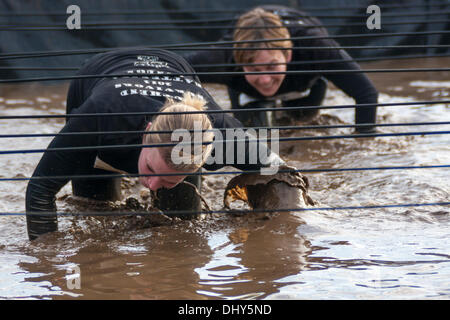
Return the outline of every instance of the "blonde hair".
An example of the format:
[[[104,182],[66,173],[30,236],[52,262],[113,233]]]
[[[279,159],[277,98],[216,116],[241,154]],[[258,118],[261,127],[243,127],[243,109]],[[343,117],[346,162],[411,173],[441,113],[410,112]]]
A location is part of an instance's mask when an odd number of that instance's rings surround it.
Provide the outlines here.
[[[185,129],[190,131],[191,141],[194,141],[194,127],[197,131],[199,123],[201,125],[202,135],[202,142],[212,142],[214,137],[211,121],[205,113],[190,113],[170,114],[166,115],[163,113],[203,111],[206,102],[201,96],[192,94],[191,92],[185,92],[182,100],[178,102],[168,98],[160,113],[153,121],[149,130],[150,134],[145,134],[144,143],[149,145],[154,144],[174,143],[171,138],[171,133],[150,133],[153,131],[168,131],[172,132],[178,129]],[[159,148],[161,156],[168,166],[176,171],[185,172],[195,172],[203,165],[211,153],[213,145],[211,143],[198,146],[202,149],[200,154],[194,152],[195,147],[191,149],[190,161],[187,163],[175,164],[172,159],[172,151],[175,146],[163,147]]]
[[[283,49],[292,48],[293,46],[288,29],[284,27],[279,16],[260,8],[256,8],[240,16],[236,24],[233,39],[235,41],[234,48],[239,48],[243,49],[251,47],[262,48],[278,48]],[[234,50],[233,55],[236,63],[252,63],[256,54],[258,49],[254,50]],[[272,41],[253,43],[246,43],[241,41],[264,40],[269,40],[272,39],[289,39],[282,41]],[[287,57],[289,50],[282,50],[283,54]]]

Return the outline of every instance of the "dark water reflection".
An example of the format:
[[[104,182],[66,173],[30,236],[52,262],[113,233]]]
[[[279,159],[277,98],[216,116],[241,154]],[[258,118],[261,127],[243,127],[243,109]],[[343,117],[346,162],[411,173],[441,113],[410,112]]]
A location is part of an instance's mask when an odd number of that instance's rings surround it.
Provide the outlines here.
[[[281,215],[268,221],[259,220],[251,221],[235,217],[225,217],[210,219],[204,221],[182,222],[174,226],[168,226],[132,231],[112,237],[102,237],[99,229],[94,237],[85,235],[78,236],[76,244],[73,237],[60,232],[45,236],[36,243],[26,244],[24,248],[15,248],[24,252],[32,261],[18,262],[18,266],[28,277],[24,280],[40,283],[41,288],[49,291],[44,296],[68,298],[103,299],[175,299],[238,298],[259,298],[278,291],[279,287],[290,283],[284,281],[276,282],[286,276],[296,275],[307,266],[307,255],[311,252],[309,241],[297,233],[297,227],[302,224],[302,220],[290,215]],[[76,290],[68,290],[67,278],[71,266],[81,266],[81,297]]]
[[[172,225],[147,228],[138,224],[126,224],[121,217],[106,217],[89,219],[60,217],[59,232],[44,236],[31,243],[27,240],[24,216],[0,215],[0,299],[49,299],[448,299],[450,292],[450,210],[448,206],[409,207],[306,211],[280,214],[268,220],[227,215],[208,217],[202,220],[178,222]],[[311,194],[321,208],[349,206],[379,206],[392,204],[445,202],[450,199],[449,170],[437,169],[355,171],[308,174],[311,184]],[[448,135],[307,141],[282,144],[281,151],[291,164],[303,169],[435,165],[450,165],[450,145]],[[381,93],[380,102],[395,102],[448,99],[450,88],[448,72],[419,74],[370,74]],[[39,85],[0,86],[0,115],[63,113],[66,85]],[[433,121],[450,121],[449,104],[379,108],[379,121],[385,123]],[[0,119],[1,134],[58,132],[63,120],[24,119],[7,121]],[[29,177],[40,158],[39,154],[1,155],[0,177]],[[26,182],[0,181],[1,213],[23,212]],[[204,194],[212,209],[221,209],[224,186],[232,176],[207,176],[203,184]],[[51,138],[0,138],[0,150],[45,148]],[[447,66],[450,59],[429,59],[371,64],[368,68],[434,67]],[[87,205],[80,199],[72,198],[69,184],[58,195],[58,208],[62,211],[79,211]],[[352,123],[354,110],[328,110],[316,121],[329,124]],[[449,130],[450,126],[426,127],[385,127],[378,130],[386,132]],[[330,135],[351,133],[351,129],[331,129],[318,131],[291,132],[286,135]],[[351,100],[338,91],[330,90],[326,104],[350,104]],[[139,199],[140,186],[131,180],[124,187],[124,196],[133,195]],[[220,87],[210,86],[211,90],[223,106],[228,103],[225,93]],[[74,282],[73,268],[80,270],[80,289],[71,287]]]

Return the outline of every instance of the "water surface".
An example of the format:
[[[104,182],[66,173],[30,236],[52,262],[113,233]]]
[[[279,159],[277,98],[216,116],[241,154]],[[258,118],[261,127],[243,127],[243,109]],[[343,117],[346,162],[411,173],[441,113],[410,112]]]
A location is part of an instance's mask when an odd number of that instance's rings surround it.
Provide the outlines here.
[[[218,214],[201,220],[179,222],[172,225],[147,228],[138,221],[122,218],[89,218],[59,217],[59,231],[32,242],[27,240],[25,217],[21,215],[0,215],[0,298],[7,299],[448,299],[450,295],[450,210],[448,206],[414,206],[405,207],[307,211],[280,214],[267,220]],[[435,169],[350,171],[307,173],[311,186],[311,195],[318,203],[317,208],[351,207],[444,202],[450,200],[449,169]],[[449,135],[419,135],[415,136],[322,140],[281,143],[281,152],[290,164],[305,169],[443,165],[450,164]],[[450,99],[449,72],[433,73],[395,73],[369,74],[379,90],[381,103]],[[38,84],[2,85],[0,89],[0,115],[29,115],[64,114],[67,84]],[[450,121],[449,104],[399,106],[379,108],[378,121],[384,123]],[[36,133],[57,133],[64,123],[62,119],[22,119],[18,120],[0,120],[1,134]],[[0,156],[0,178],[30,177],[41,154],[9,154]],[[0,213],[23,213],[26,181],[0,181]],[[212,209],[221,209],[224,188],[231,175],[206,176],[202,191]],[[417,59],[366,64],[365,68],[447,67],[450,59]],[[102,209],[106,204],[94,204],[72,197],[69,184],[58,193],[57,205],[60,211],[74,211],[92,208]],[[31,138],[0,138],[0,150],[35,149],[47,147],[51,137]],[[354,110],[344,110],[323,110],[315,124],[353,124]],[[449,130],[448,126],[381,127],[379,133]],[[351,128],[290,132],[286,135],[328,135],[351,134]],[[353,100],[333,88],[327,94],[326,105],[352,104]],[[132,195],[141,202],[139,185],[132,179],[123,186],[124,197]],[[220,86],[207,86],[222,106],[229,105],[225,92]],[[80,288],[74,288],[73,270],[80,270]]]

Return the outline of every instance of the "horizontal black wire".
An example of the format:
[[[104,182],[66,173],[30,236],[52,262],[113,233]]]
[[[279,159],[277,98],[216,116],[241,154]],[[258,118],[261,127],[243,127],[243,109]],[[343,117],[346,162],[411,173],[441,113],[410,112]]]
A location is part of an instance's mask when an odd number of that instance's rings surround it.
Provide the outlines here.
[[[200,9],[188,10],[172,10],[168,9],[162,10],[153,10],[149,11],[145,10],[138,10],[134,11],[130,10],[126,11],[108,12],[102,11],[94,12],[96,11],[83,11],[83,16],[97,15],[101,15],[105,16],[112,15],[150,15],[168,13],[212,13],[216,14],[233,13],[239,13],[244,11],[232,10],[212,10]],[[24,11],[22,12],[9,12],[5,13],[0,11],[0,16],[14,17],[19,16],[69,16],[65,11],[53,12],[44,12]]]
[[[291,40],[303,40],[324,39],[328,39],[337,37],[342,38],[359,36],[357,35],[338,35],[336,36],[329,35],[325,36],[305,36],[285,38],[264,39],[256,40],[234,41],[226,41],[204,42],[158,45],[154,45],[147,48],[172,48],[202,46],[225,45],[232,45],[242,43],[258,43],[273,42]],[[4,53],[0,55],[0,58],[6,57],[19,56],[49,54],[77,54],[98,53],[107,51],[113,48],[99,48],[97,49],[67,50],[63,51],[56,51],[50,52],[46,51],[26,53]],[[360,34],[364,36],[376,37],[408,35],[426,35],[438,33],[449,33],[450,31],[444,31],[438,30],[436,31],[413,32],[397,33],[371,34]],[[132,49],[139,48],[135,46],[133,47],[119,47],[114,49]],[[221,47],[221,49],[233,49],[233,47],[229,48]],[[323,48],[331,48],[336,49],[336,47],[320,47]],[[301,47],[305,49],[310,47]],[[257,48],[249,48],[253,50]]]
[[[450,14],[450,11],[440,10],[434,11],[411,12],[403,13],[383,13],[381,17],[413,17],[418,16],[441,15]],[[363,14],[317,14],[311,15],[307,13],[302,17],[313,17],[327,19],[357,18],[367,19],[370,15],[365,13]],[[193,21],[209,22],[220,22],[221,20],[224,22],[234,22],[239,19],[234,17],[233,18],[223,19],[198,19]],[[157,22],[162,23],[175,23],[179,24],[186,23],[192,23],[193,20],[180,20],[175,19],[171,20],[161,20]]]
[[[83,11],[83,15],[87,16],[92,15],[151,15],[167,13],[172,13],[176,14],[187,13],[218,14],[222,14],[226,13],[231,14],[237,14],[244,13],[252,8],[242,9],[211,9],[197,8],[195,9],[179,9],[147,10],[132,10],[111,12],[99,11],[93,11],[87,12]],[[14,17],[15,16],[51,16],[58,15],[67,16],[67,13],[62,11],[54,12],[49,12],[23,11],[21,12],[14,12],[0,13],[0,16]],[[299,9],[306,11],[326,11],[333,10],[366,9],[368,6],[354,6],[322,7],[318,7],[300,6]],[[441,3],[413,4],[407,4],[407,8],[422,8],[443,7],[450,6],[449,2],[445,1]],[[405,4],[389,4],[379,3],[378,5],[380,9],[405,8]]]
[[[11,119],[25,119],[48,118],[65,118],[88,117],[130,116],[172,115],[179,114],[194,114],[225,113],[256,112],[255,111],[261,112],[261,111],[265,112],[272,111],[276,112],[300,110],[323,109],[343,109],[359,107],[361,108],[372,107],[383,107],[416,105],[435,104],[445,104],[450,103],[450,100],[433,100],[431,101],[399,102],[395,103],[370,103],[364,104],[344,105],[322,106],[306,106],[292,107],[276,108],[278,107],[270,108],[257,108],[231,109],[210,110],[194,111],[170,112],[164,112],[163,114],[160,112],[134,112],[112,113],[86,113],[58,115],[12,115],[8,116],[0,115],[0,120]]]
[[[350,46],[328,47],[317,46],[315,47],[302,47],[280,48],[274,48],[266,47],[268,48],[252,47],[245,48],[223,47],[171,47],[155,46],[151,48],[157,48],[175,51],[181,51],[206,50],[210,51],[233,50],[245,50],[249,51],[254,50],[326,50],[338,50],[342,49],[347,50],[362,50],[371,49],[375,50],[398,49],[429,49],[433,48],[440,49],[445,49],[450,47],[450,45],[391,45],[389,46]],[[46,58],[55,56],[70,55],[79,55],[103,53],[118,49],[123,49],[123,47],[114,47],[116,48],[79,50],[70,50],[54,52],[36,53],[31,53],[16,55],[8,53],[8,54],[0,54],[0,60],[13,60],[18,59],[41,58]]]
[[[449,34],[450,31],[446,30],[434,30],[430,31],[404,32],[376,33],[347,34],[339,35],[331,35],[309,36],[304,36],[284,38],[265,39],[251,40],[229,41],[203,42],[192,44],[190,46],[198,45],[202,46],[206,44],[211,45],[222,45],[248,43],[258,43],[273,42],[290,40],[294,41],[299,40],[307,40],[328,39],[357,38],[384,37],[407,36],[411,35],[415,36],[419,36],[441,34]],[[171,47],[178,47],[189,46],[189,44],[178,44],[174,45],[171,45]]]
[[[145,26],[87,26],[83,23],[83,32],[87,30],[116,31],[137,31],[175,30],[176,31],[181,29],[177,26],[151,26],[153,27]],[[0,26],[0,31],[62,31],[75,32],[80,30],[71,30],[67,29],[67,26],[33,26]],[[425,24],[429,25],[431,24],[448,23],[449,20],[438,19],[431,21],[424,20],[422,21],[394,21],[392,22],[383,20],[383,26],[387,26],[402,25],[406,24],[410,25],[415,24]],[[321,26],[309,25],[305,25],[302,27],[307,29],[324,27],[328,29],[334,28],[353,27],[367,27],[367,23],[327,24],[325,23]],[[205,26],[183,26],[182,30],[223,30],[230,29],[230,25],[211,25]],[[267,26],[261,27],[256,26],[252,27],[233,27],[233,29],[269,29],[284,28],[284,26]]]
[[[90,27],[108,27],[145,26],[158,24],[158,21],[150,20],[139,21],[133,20],[135,21],[125,21],[89,22],[83,21],[83,29],[90,29]],[[47,27],[48,28],[62,28],[68,30],[65,23],[43,24],[29,23],[24,24],[8,24],[0,25],[0,30],[9,30],[4,28],[23,28],[27,27],[34,28],[43,28],[45,31]],[[205,21],[195,19],[191,20],[185,20],[179,22],[190,23],[204,23]],[[218,26],[226,29],[232,27],[229,25],[224,25],[222,26]],[[244,27],[250,29],[257,28],[259,27]],[[214,22],[218,21],[222,23],[222,19],[213,21]],[[178,27],[179,30],[185,28],[185,26],[182,27]],[[198,26],[186,26],[187,27],[200,27]],[[275,28],[284,28],[279,26],[274,27]],[[209,26],[199,26],[205,28]],[[178,21],[174,20],[175,24]]]
[[[444,53],[442,54],[422,54],[410,55],[388,56],[382,56],[361,58],[339,59],[318,60],[306,61],[292,61],[286,64],[289,65],[312,65],[327,64],[331,63],[336,64],[350,62],[368,62],[390,60],[415,59],[420,58],[424,59],[429,58],[450,57],[450,53]],[[282,65],[286,63],[226,63],[224,64],[192,64],[193,67],[200,67],[204,68],[209,67],[209,68],[230,67],[258,66]]]
[[[19,59],[41,57],[48,57],[64,55],[93,54],[102,53],[117,49],[133,49],[146,48],[144,47],[116,47],[114,48],[84,49],[80,50],[50,51],[25,53],[21,52],[17,53],[8,53],[0,54],[0,60],[11,59]],[[424,46],[416,45],[403,45],[401,46],[369,46],[323,47],[292,47],[291,49],[303,49],[308,50],[329,49],[333,50],[344,49],[372,49],[395,48],[448,48],[448,45],[422,45]],[[158,48],[176,50],[176,49],[187,50],[243,50],[280,50],[283,48],[267,48],[253,47],[245,48],[223,47],[192,47],[178,48],[180,45],[160,45],[149,47],[147,49]],[[187,45],[209,45],[209,43],[205,42],[201,43],[186,44]],[[254,40],[251,42],[267,42],[268,40]],[[287,39],[269,39],[272,41],[283,41]],[[231,42],[234,43],[244,43],[242,42]],[[249,40],[244,42],[250,42]],[[222,42],[223,45],[226,42]]]
[[[233,14],[242,12],[244,11],[238,10],[211,10],[200,8],[196,9],[186,10],[180,10],[176,9],[172,10],[171,9],[157,10],[150,10],[152,11],[144,10],[132,10],[112,12],[98,11],[97,12],[93,11],[83,11],[83,15],[89,16],[92,15],[105,15],[103,16],[112,15],[150,15],[168,13],[214,13],[218,14],[231,13]],[[64,11],[58,11],[52,12],[50,11],[46,12],[42,12],[24,11],[22,12],[16,12],[0,13],[0,16],[6,16],[10,17],[19,16],[59,16],[57,15],[65,16],[69,15]]]
[[[325,36],[310,36],[300,37],[284,38],[265,40],[232,41],[226,41],[208,42],[184,44],[170,45],[165,47],[174,49],[186,45],[208,45],[212,44],[217,45],[244,43],[254,43],[293,40],[330,39],[355,38],[380,37],[387,37],[411,35],[418,36],[441,34],[450,34],[450,31],[434,30],[436,31],[410,32],[384,33],[374,34],[360,34]],[[90,49],[85,52],[81,52],[78,50],[73,50],[65,52],[64,51],[50,52],[26,53],[18,53],[0,54],[0,60],[2,60],[6,57],[9,59],[15,59],[29,57],[38,57],[42,56],[47,57],[55,55],[75,54],[96,53],[103,52],[104,49],[98,49],[99,51],[94,51],[97,49]],[[221,49],[228,50],[263,50],[268,49],[275,50],[279,50],[279,48],[226,48],[222,47]],[[294,47],[291,49],[305,49],[310,47]],[[217,48],[208,48],[207,50],[217,50]],[[324,49],[330,49],[330,47],[320,47]],[[160,44],[152,47],[159,48]],[[338,47],[331,47],[336,50]],[[349,47],[340,47],[344,49]],[[385,46],[381,48],[387,48]],[[313,63],[314,61],[308,62]]]
[[[260,174],[262,170],[238,170],[236,171],[207,171],[187,172],[183,172],[159,174],[155,173],[151,174],[131,174],[133,173],[121,174],[114,173],[108,174],[74,175],[54,176],[41,176],[8,178],[0,177],[0,182],[5,181],[18,181],[41,180],[45,180],[50,179],[54,180],[91,179],[118,178],[158,177],[177,176],[197,176],[220,175]],[[431,165],[409,166],[389,166],[375,167],[331,168],[302,169],[282,170],[278,170],[277,173],[295,172],[304,173],[326,173],[362,171],[400,170],[432,169],[446,169],[450,168],[450,164],[445,165]]]
[[[349,38],[358,37],[385,37],[390,36],[419,35],[448,34],[450,31],[444,31],[439,30],[435,31],[414,32],[388,33],[346,35],[308,36],[254,40],[236,41],[226,41],[204,42],[189,43],[158,45],[154,45],[147,48],[159,48],[175,50],[263,50],[280,50],[280,48],[266,48],[254,47],[244,48],[224,47],[221,45],[231,45],[243,43],[258,43],[273,42],[291,40],[295,41],[300,40],[329,39]],[[145,47],[127,47],[107,48],[55,51],[45,51],[26,53],[21,52],[0,54],[0,60],[30,57],[47,57],[57,55],[86,54],[100,53],[115,49],[130,49],[143,48]],[[312,49],[317,50],[318,48],[323,49],[343,49],[356,48],[361,49],[361,46],[331,47],[309,47],[303,46],[301,47],[285,48],[288,49]],[[399,48],[410,47],[409,46],[362,46],[362,48],[372,49],[393,48]],[[434,48],[438,46],[438,48],[449,47],[445,45],[411,45],[411,48],[419,47],[420,48]],[[219,45],[222,47],[210,47]],[[207,46],[205,49],[201,46]]]
[[[277,26],[257,26],[239,27],[227,25],[200,25],[196,26],[188,25],[182,27],[178,26],[164,25],[166,26],[153,26],[154,23],[148,21],[116,22],[112,21],[110,22],[95,23],[83,22],[83,29],[72,30],[68,29],[66,25],[60,23],[56,24],[43,24],[39,25],[35,23],[31,24],[0,25],[0,31],[66,31],[71,32],[75,31],[98,30],[116,31],[123,30],[207,30],[216,29],[220,30],[235,29],[270,29],[289,28],[289,25]],[[421,24],[433,24],[448,23],[449,19],[437,19],[431,21],[427,20],[415,21],[389,21],[383,20],[383,26],[401,25],[406,24],[410,25]],[[367,22],[354,22],[356,23],[334,24],[330,24],[324,23],[320,25],[304,25],[301,27],[305,29],[324,28],[331,28],[354,27],[360,26],[367,28]],[[191,21],[195,23],[196,19]]]
[[[89,151],[96,150],[94,151],[117,149],[131,149],[154,148],[178,146],[195,144],[196,145],[204,145],[211,144],[211,142],[192,142],[187,142],[168,143],[154,144],[138,144],[116,145],[91,146],[79,147],[64,147],[58,148],[36,149],[12,150],[0,150],[0,154],[19,154],[40,153],[70,151]],[[437,135],[450,134],[450,131],[424,131],[422,132],[411,132],[389,133],[377,133],[355,134],[345,135],[323,136],[290,137],[282,137],[277,139],[278,142],[296,141],[317,140],[342,139],[353,138],[391,137],[394,136],[416,136]],[[237,139],[233,140],[218,140],[214,143],[224,143],[247,142],[250,140],[242,139]],[[268,142],[270,139],[261,139],[255,138],[250,141],[261,141]]]
[[[308,61],[293,61],[288,63],[288,65],[302,65],[334,63],[357,62],[368,62],[390,60],[413,59],[421,58],[425,59],[430,58],[449,57],[450,53],[443,53],[441,54],[423,54],[409,55],[387,56],[382,56],[361,58],[341,59],[318,60]],[[228,67],[259,66],[276,65],[281,65],[285,63],[226,63],[224,64],[192,64],[193,67],[211,68]],[[0,65],[0,70],[17,70],[46,71],[74,71],[79,70],[79,67],[28,67],[24,66],[12,67],[1,67]]]
[[[11,59],[18,59],[30,57],[49,57],[63,55],[78,55],[103,53],[112,50],[130,49],[143,48],[141,47],[112,47],[110,48],[102,48],[75,50],[70,50],[48,51],[42,51],[27,53],[22,52],[10,53],[6,53],[0,54],[0,60]],[[150,49],[153,47],[147,47]]]
[[[194,19],[178,19],[156,20],[149,21],[148,23],[153,24],[186,24],[199,23],[222,22],[228,22],[230,23],[235,22],[239,19],[236,15],[231,17],[221,18],[210,18],[206,19],[202,18]],[[427,11],[418,12],[394,13],[383,13],[382,16],[385,17],[413,17],[420,16],[439,15],[443,15],[450,14],[450,11],[443,10]],[[315,14],[313,15],[306,13],[300,18],[316,17],[314,18],[332,19],[355,18],[360,18],[367,19],[370,15],[365,13],[361,14]]]
[[[220,75],[225,76],[248,75],[260,75],[264,74],[273,75],[278,75],[283,74],[287,75],[310,74],[343,74],[366,73],[385,73],[418,72],[437,72],[450,71],[450,68],[402,68],[398,69],[368,69],[346,70],[309,70],[275,71],[258,71],[252,72],[248,71],[218,72],[175,73],[147,74],[131,74],[127,73],[113,74],[89,75],[74,75],[70,76],[48,77],[25,78],[13,79],[0,79],[0,83],[20,83],[27,82],[50,81],[55,81],[79,79],[104,78],[117,78],[115,77],[126,78],[139,77],[146,78],[170,76],[187,76]]]
[[[251,50],[316,50],[338,50],[342,49],[349,50],[364,50],[369,49],[373,50],[384,49],[418,49],[437,48],[441,49],[450,47],[450,45],[387,45],[383,46],[343,46],[335,47],[313,46],[294,47],[288,48],[274,48],[266,47],[262,48],[258,47],[238,48],[230,47],[172,47],[167,47],[167,50],[176,50],[180,51],[191,50],[208,50],[212,51],[229,50],[250,51]],[[267,42],[269,40],[263,40]]]
[[[218,130],[247,130],[251,129],[256,130],[270,130],[268,131],[277,130],[303,130],[326,129],[352,128],[376,127],[416,126],[426,126],[430,125],[434,126],[439,125],[450,125],[450,121],[442,121],[438,122],[419,122],[397,123],[360,124],[330,125],[315,125],[295,126],[247,127],[225,128],[219,128],[203,130],[185,130],[188,132],[214,132]],[[0,134],[0,138],[19,138],[42,137],[71,136],[90,135],[115,135],[138,134],[170,134],[174,132],[171,130],[165,130],[153,131],[137,130],[135,131],[112,131],[90,132],[75,132],[53,133],[17,134]]]
[[[211,18],[205,19],[199,18],[194,20],[192,19],[184,20],[186,19],[173,19],[152,21],[148,23],[161,24],[185,24],[200,23],[223,22],[227,22],[231,23],[237,21],[239,17],[233,16],[232,17],[222,18]],[[449,14],[450,11],[440,10],[432,11],[427,10],[427,11],[418,12],[398,13],[383,13],[383,17],[410,17],[419,16],[440,15]],[[363,14],[317,14],[311,15],[305,12],[305,15],[299,18],[306,17],[313,17],[325,19],[332,19],[355,18],[360,18],[367,19],[370,15],[365,13]],[[164,11],[161,13],[166,13],[169,11]],[[82,14],[85,15],[85,13]]]
[[[0,66],[0,70],[8,70],[23,71],[27,70],[28,71],[75,71],[79,70],[79,67],[30,67],[24,66],[10,67],[6,67]]]
[[[13,216],[36,215],[43,216],[47,215],[54,216],[54,215],[61,216],[137,216],[143,216],[163,214],[167,216],[185,214],[231,214],[266,213],[289,212],[321,211],[355,210],[380,209],[412,207],[433,206],[446,206],[450,205],[450,202],[433,202],[431,203],[415,203],[397,204],[379,205],[357,206],[331,207],[318,207],[296,208],[264,209],[238,209],[202,211],[190,211],[186,210],[174,211],[157,211],[121,212],[114,211],[106,212],[108,211],[92,212],[27,212],[29,213],[21,212],[0,212],[0,216]]]

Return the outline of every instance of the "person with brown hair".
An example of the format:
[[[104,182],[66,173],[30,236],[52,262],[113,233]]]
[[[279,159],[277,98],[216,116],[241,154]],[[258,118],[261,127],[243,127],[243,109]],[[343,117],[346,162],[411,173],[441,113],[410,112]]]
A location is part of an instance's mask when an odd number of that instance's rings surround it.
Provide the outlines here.
[[[357,105],[364,105],[355,107],[355,123],[363,125],[356,128],[360,132],[373,132],[376,121],[376,105],[378,101],[378,92],[366,75],[360,72],[350,73],[321,73],[321,70],[360,70],[359,66],[337,42],[329,37],[328,33],[319,20],[302,11],[282,6],[268,5],[257,7],[241,15],[234,27],[233,33],[229,33],[222,39],[226,42],[217,46],[230,46],[228,40],[232,40],[234,50],[227,49],[210,51],[206,50],[186,54],[185,58],[199,74],[200,80],[204,83],[218,83],[227,85],[233,109],[279,107],[284,108],[306,106],[320,106],[326,94],[328,80],[355,100]],[[249,112],[234,112],[236,117],[248,126],[269,126],[277,122],[282,123],[292,119],[303,120],[318,114],[318,109],[292,110],[286,109],[282,112],[273,112],[273,117],[268,116],[266,111],[254,114]],[[220,72],[235,72],[243,70],[244,74],[227,75]],[[228,66],[222,67],[211,67],[215,64]],[[307,71],[304,73],[295,73],[295,71]],[[294,71],[286,75],[286,71]]]
[[[170,206],[159,209],[199,212],[198,190],[193,190],[192,184],[200,189],[200,175],[190,175],[203,167],[212,171],[224,167],[224,163],[207,163],[207,159],[215,152],[213,128],[239,128],[243,125],[232,116],[222,112],[204,112],[222,110],[202,86],[189,64],[180,56],[168,51],[156,49],[129,49],[98,54],[84,64],[78,73],[81,77],[72,81],[68,90],[67,103],[68,121],[48,146],[29,181],[26,193],[26,213],[28,234],[31,241],[40,235],[57,229],[55,195],[71,179],[73,195],[99,200],[120,200],[120,178],[107,176],[118,172],[141,175],[139,179],[142,185],[155,192],[158,197],[170,199],[161,203]],[[185,155],[188,161],[177,161],[172,133],[178,129],[187,130],[191,136],[200,135],[200,143]],[[284,162],[263,143],[258,143],[258,147],[269,154],[269,160],[228,164],[242,170],[256,170]],[[245,159],[250,159],[248,146]],[[227,148],[234,147],[232,143],[223,146]],[[224,149],[221,154],[226,154],[228,149]]]

